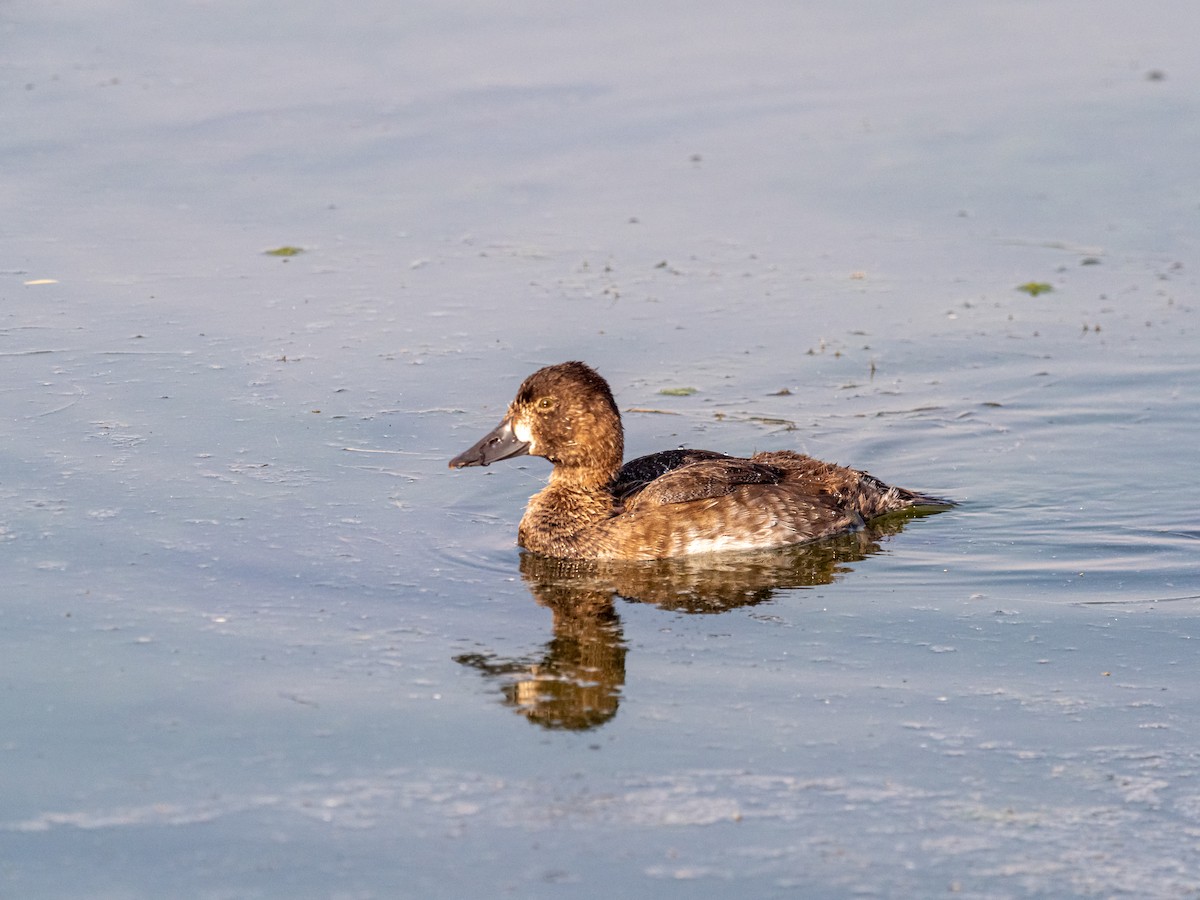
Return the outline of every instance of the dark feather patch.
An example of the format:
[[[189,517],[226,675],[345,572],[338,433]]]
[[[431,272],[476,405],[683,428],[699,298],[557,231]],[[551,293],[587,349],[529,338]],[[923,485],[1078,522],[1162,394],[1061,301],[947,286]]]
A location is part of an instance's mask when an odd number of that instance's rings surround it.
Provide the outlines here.
[[[662,505],[712,499],[728,495],[740,486],[752,484],[779,484],[786,474],[779,468],[725,455],[703,451],[673,451],[685,455],[678,465],[670,466],[661,474],[649,481],[630,486],[622,496],[626,511],[654,505]],[[671,460],[658,460],[660,468]],[[642,466],[653,467],[653,461]]]

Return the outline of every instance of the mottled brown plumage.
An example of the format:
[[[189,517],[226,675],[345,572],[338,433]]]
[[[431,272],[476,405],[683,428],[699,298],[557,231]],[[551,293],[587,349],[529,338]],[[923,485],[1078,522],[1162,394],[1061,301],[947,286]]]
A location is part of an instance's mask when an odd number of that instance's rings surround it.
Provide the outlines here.
[[[523,382],[501,425],[449,463],[452,468],[481,465],[527,453],[548,458],[554,465],[548,485],[532,497],[519,526],[518,543],[528,550],[559,558],[646,560],[713,551],[760,549],[804,542],[861,528],[870,519],[900,509],[952,505],[944,501],[891,486],[861,471],[826,463],[791,451],[764,452],[747,459],[702,450],[672,450],[641,457],[622,466],[623,431],[619,412],[605,379],[582,362],[568,362],[541,369]]]

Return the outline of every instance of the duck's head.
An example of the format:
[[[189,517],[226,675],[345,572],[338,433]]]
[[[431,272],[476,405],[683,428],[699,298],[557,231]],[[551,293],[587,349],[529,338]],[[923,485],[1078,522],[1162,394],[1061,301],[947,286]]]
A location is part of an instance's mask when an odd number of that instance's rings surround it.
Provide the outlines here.
[[[619,413],[608,384],[598,373],[582,362],[567,362],[540,369],[523,382],[500,425],[467,450],[450,461],[450,467],[486,466],[493,462],[526,454],[540,456],[565,469],[604,469],[610,476],[620,465],[623,453],[623,436]]]

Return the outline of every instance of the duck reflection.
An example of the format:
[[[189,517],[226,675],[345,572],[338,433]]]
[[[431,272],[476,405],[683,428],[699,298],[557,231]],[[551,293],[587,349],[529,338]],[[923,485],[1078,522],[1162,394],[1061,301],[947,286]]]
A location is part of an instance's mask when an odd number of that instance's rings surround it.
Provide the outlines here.
[[[862,531],[814,543],[764,551],[675,558],[641,562],[556,559],[525,552],[520,556],[520,574],[536,601],[553,613],[553,637],[538,657],[508,658],[482,653],[463,654],[454,658],[498,683],[505,703],[544,728],[582,731],[599,727],[616,715],[625,678],[626,641],[615,605],[616,598],[692,614],[714,614],[766,602],[780,591],[830,584],[851,569],[851,564],[881,551],[881,541],[901,530],[914,513],[878,520]]]

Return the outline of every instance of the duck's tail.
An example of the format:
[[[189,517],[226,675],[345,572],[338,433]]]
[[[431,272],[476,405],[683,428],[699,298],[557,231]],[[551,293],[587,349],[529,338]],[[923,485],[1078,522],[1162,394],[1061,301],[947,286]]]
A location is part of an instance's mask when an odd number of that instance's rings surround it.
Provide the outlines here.
[[[934,511],[948,509],[956,505],[955,501],[949,500],[887,484],[880,479],[863,472],[859,488],[860,508],[861,514],[867,520],[893,512],[909,509]]]

